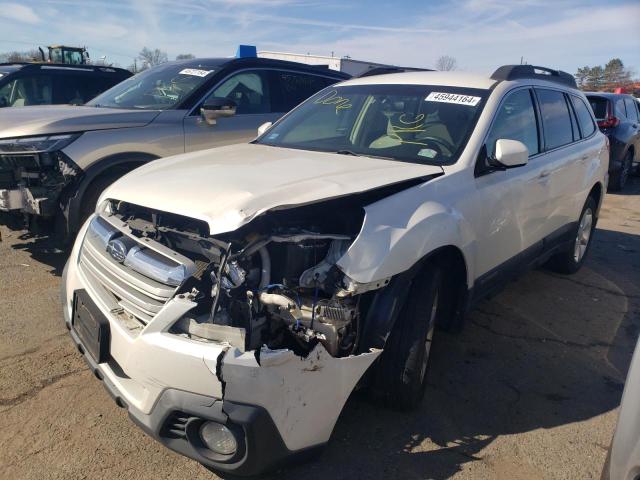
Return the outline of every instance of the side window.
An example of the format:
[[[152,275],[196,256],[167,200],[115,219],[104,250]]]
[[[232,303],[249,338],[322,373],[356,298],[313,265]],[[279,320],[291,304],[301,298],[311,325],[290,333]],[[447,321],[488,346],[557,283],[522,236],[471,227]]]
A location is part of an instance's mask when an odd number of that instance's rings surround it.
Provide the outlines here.
[[[572,121],[568,107],[562,92],[554,90],[540,89],[536,89],[540,107],[544,133],[546,150],[553,149],[571,143],[573,140]]]
[[[12,94],[13,88],[15,84],[15,80],[11,81],[7,81],[4,85],[0,86],[0,107],[7,107],[10,105],[10,101]]]
[[[565,100],[567,104],[569,111],[571,121],[573,136],[573,141],[577,141],[580,140],[580,133],[574,109],[573,108],[569,99],[569,95],[565,94]]]
[[[52,81],[49,75],[32,74],[16,78],[14,81],[3,87],[3,97],[6,90],[7,106],[47,105],[52,103]]]
[[[267,113],[271,112],[271,103],[265,71],[246,71],[236,74],[223,81],[213,92],[211,96],[232,99],[237,104],[237,114],[250,114]]]
[[[500,107],[487,139],[487,152],[490,156],[494,156],[495,152],[495,144],[498,139],[508,139],[520,141],[526,145],[529,151],[530,156],[539,153],[538,130],[536,117],[530,89],[522,89],[508,95]]]
[[[582,99],[578,97],[571,96],[571,98],[576,114],[582,135],[582,139],[588,137],[592,135],[596,129],[591,115],[588,108]]]
[[[625,97],[624,101],[626,106],[627,116],[628,119],[633,122],[637,122],[638,120],[637,110],[634,104],[635,101],[629,97]]]
[[[337,82],[337,80],[332,79],[309,74],[281,71],[272,71],[273,86],[272,91],[279,92],[275,100],[274,105],[275,112],[287,112],[308,98],[324,88]]]
[[[53,102],[57,104],[69,104],[80,105],[85,103],[93,98],[114,84],[109,78],[95,75],[89,75],[82,73],[77,74],[63,73],[54,76],[54,83]]]
[[[621,97],[617,97],[614,101],[614,115],[619,118],[623,119],[627,118],[627,113],[623,98]]]

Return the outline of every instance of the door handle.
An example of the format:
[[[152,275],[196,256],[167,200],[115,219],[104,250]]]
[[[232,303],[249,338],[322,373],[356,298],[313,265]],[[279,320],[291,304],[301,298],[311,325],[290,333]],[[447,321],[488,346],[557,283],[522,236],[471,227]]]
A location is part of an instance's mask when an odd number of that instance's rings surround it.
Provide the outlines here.
[[[589,155],[585,154],[581,157],[581,159],[579,160],[584,161],[585,161],[589,159]]]
[[[539,178],[546,178],[550,176],[551,172],[550,170],[544,170],[539,174]]]

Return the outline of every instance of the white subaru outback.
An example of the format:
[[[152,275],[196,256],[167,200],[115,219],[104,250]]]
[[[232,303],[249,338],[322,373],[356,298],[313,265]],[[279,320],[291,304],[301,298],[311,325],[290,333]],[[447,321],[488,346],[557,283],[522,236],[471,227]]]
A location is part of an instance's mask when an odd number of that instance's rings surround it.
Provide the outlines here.
[[[319,92],[272,126],[264,126],[255,142],[170,157],[139,168],[110,186],[80,233],[64,272],[64,315],[73,339],[98,378],[136,424],[161,443],[218,471],[247,475],[269,470],[292,456],[307,455],[326,444],[348,396],[359,382],[390,406],[409,408],[421,403],[435,327],[459,330],[466,310],[523,270],[545,263],[564,274],[577,271],[585,259],[607,181],[608,143],[598,130],[588,103],[569,74],[540,67],[504,66],[488,77],[456,73],[416,72],[353,79]]]

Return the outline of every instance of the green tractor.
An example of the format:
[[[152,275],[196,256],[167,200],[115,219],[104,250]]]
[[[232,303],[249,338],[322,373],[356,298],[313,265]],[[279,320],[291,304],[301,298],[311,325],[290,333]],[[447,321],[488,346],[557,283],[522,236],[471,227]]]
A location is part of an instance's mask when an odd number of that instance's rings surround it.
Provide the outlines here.
[[[89,58],[89,53],[85,47],[74,47],[59,45],[55,45],[51,46],[48,46],[48,63],[69,64],[74,64],[79,65],[86,64]],[[43,49],[39,48],[42,57],[42,61],[46,63],[45,55]]]

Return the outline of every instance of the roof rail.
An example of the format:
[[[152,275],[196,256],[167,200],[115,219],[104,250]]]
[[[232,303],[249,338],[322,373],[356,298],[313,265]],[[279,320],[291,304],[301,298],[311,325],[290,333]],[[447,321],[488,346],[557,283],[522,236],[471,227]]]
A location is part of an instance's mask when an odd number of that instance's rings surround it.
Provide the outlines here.
[[[529,65],[505,65],[498,68],[491,76],[492,79],[499,81],[521,79],[537,79],[550,81],[563,84],[573,88],[578,88],[574,76],[566,72],[545,67]]]
[[[366,71],[361,74],[356,76],[356,78],[359,78],[380,75],[384,74],[397,73],[425,71],[432,71],[434,70],[414,67],[388,66],[381,66],[379,67],[374,67]]]

